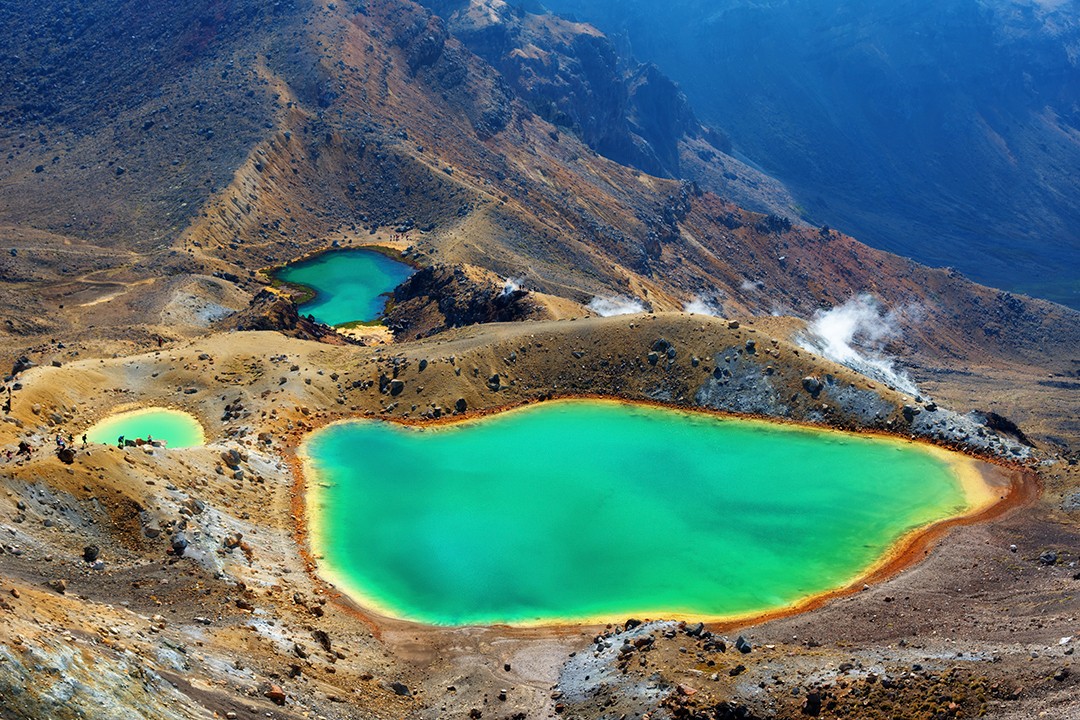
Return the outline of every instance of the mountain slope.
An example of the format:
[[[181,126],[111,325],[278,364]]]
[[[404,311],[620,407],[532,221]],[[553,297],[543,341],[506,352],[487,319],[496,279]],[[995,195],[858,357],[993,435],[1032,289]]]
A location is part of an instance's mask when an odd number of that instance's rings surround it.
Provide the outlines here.
[[[628,296],[658,310],[678,309],[697,298],[728,314],[785,312],[807,317],[863,291],[875,292],[890,307],[918,306],[921,313],[906,320],[910,349],[929,359],[993,357],[1008,362],[1046,358],[1047,343],[1069,345],[1078,336],[1076,313],[974,285],[954,273],[935,271],[861,245],[838,233],[792,227],[779,217],[749,213],[692,185],[656,178],[610,161],[531,111],[500,74],[452,36],[443,20],[411,2],[295,5],[254,24],[244,3],[205,3],[194,16],[208,18],[215,40],[198,53],[181,44],[139,88],[173,114],[147,129],[143,102],[84,124],[83,104],[58,114],[27,117],[7,126],[5,142],[18,144],[18,135],[77,136],[76,151],[97,153],[98,163],[52,162],[53,144],[25,143],[0,179],[5,201],[0,222],[46,232],[65,248],[62,262],[23,231],[5,233],[8,294],[9,331],[46,333],[67,326],[127,336],[134,325],[157,333],[183,330],[174,320],[208,292],[218,315],[236,309],[236,293],[255,294],[258,270],[339,242],[389,241],[391,235],[408,232],[423,264],[472,264],[545,293],[584,304],[595,296]],[[85,43],[110,43],[110,20],[87,26]],[[89,16],[122,11],[104,2],[83,8]],[[104,159],[127,154],[125,172],[119,175]],[[18,290],[36,299],[30,317]],[[73,81],[89,69],[70,62]],[[59,307],[75,292],[81,301],[76,307]],[[122,301],[96,302],[120,292]]]
[[[757,161],[791,188],[811,219],[838,227],[869,243],[935,265],[951,265],[979,281],[1079,306],[1080,198],[1074,179],[1080,167],[1080,5],[1074,0],[1047,4],[1025,0],[970,0],[840,3],[797,0],[763,3],[632,0],[628,2],[552,0],[546,4],[554,10],[572,12],[610,32],[624,32],[637,56],[657,63],[682,84],[701,115],[729,132],[737,149]]]

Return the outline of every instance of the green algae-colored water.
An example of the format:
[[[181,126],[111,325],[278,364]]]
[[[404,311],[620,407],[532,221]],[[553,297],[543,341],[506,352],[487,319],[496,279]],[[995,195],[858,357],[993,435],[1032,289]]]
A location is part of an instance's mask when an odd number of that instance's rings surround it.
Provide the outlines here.
[[[113,415],[92,426],[86,433],[89,442],[115,445],[120,435],[129,440],[152,438],[157,441],[164,441],[168,448],[179,448],[199,446],[205,443],[204,431],[200,423],[191,415],[181,411],[164,408],[148,408]]]
[[[967,503],[958,480],[946,463],[918,446],[901,442],[604,401],[565,401],[540,404],[471,422],[420,429],[371,420],[332,425],[312,435],[304,447],[312,489],[309,500],[315,550],[323,555],[323,573],[367,604],[396,617],[443,625],[616,620],[631,614],[719,617],[769,611],[851,583],[910,530],[965,511]]]
[[[415,272],[411,267],[372,250],[362,249],[350,249],[324,253],[311,259],[287,266],[275,273],[276,277],[287,282],[311,288],[316,294],[313,299],[298,306],[301,313],[313,315],[319,321],[333,326],[355,321],[371,321],[379,317],[386,305],[385,295]]]

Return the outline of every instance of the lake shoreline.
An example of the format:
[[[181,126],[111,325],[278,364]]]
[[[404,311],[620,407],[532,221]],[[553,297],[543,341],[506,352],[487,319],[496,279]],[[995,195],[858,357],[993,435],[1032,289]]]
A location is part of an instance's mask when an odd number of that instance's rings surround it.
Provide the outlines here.
[[[952,528],[992,520],[1029,503],[1038,496],[1038,479],[1029,469],[999,461],[995,463],[922,439],[913,439],[882,431],[853,431],[786,420],[674,405],[650,400],[640,401],[618,397],[576,395],[535,402],[527,402],[428,420],[405,418],[347,418],[321,424],[301,436],[289,455],[293,478],[294,534],[313,579],[328,589],[337,601],[374,628],[400,627],[442,629],[473,627],[497,628],[515,633],[602,627],[623,616],[700,621],[719,629],[755,624],[811,611],[833,600],[862,590],[866,584],[884,581],[920,561]],[[554,402],[570,402],[583,400],[598,401],[758,423],[769,426],[785,426],[815,434],[841,433],[858,437],[874,437],[900,444],[916,444],[946,464],[960,485],[969,507],[965,512],[912,529],[896,539],[880,557],[844,585],[807,596],[783,607],[737,614],[715,615],[658,611],[646,611],[591,617],[557,618],[506,623],[438,624],[398,617],[393,610],[357,586],[323,559],[325,529],[314,507],[320,495],[319,480],[308,452],[308,442],[327,427],[359,421],[386,422],[409,427],[437,427],[466,425],[496,415]]]

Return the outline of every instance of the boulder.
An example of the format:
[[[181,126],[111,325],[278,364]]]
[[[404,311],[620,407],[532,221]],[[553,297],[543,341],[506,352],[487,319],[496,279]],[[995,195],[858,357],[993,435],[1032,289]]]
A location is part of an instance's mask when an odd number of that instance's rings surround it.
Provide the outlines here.
[[[174,555],[179,556],[183,556],[189,544],[188,540],[184,533],[180,532],[173,535],[170,541],[170,546]]]
[[[808,691],[805,696],[802,708],[802,713],[809,716],[818,716],[822,708],[822,698],[820,693],[813,691]]]
[[[317,629],[312,632],[312,636],[321,647],[327,652],[331,652],[332,645],[330,637],[324,630]]]
[[[12,375],[17,375],[26,370],[35,366],[35,364],[25,355],[21,355],[15,362],[12,367]]]
[[[199,499],[189,498],[184,500],[182,506],[194,515],[199,515],[205,510],[205,503]]]
[[[88,563],[94,563],[98,558],[100,554],[100,549],[95,545],[89,545],[84,547],[82,557]]]
[[[815,399],[818,398],[824,386],[822,382],[818,378],[811,376],[803,377],[802,384],[803,388]]]
[[[272,684],[268,690],[263,695],[279,706],[284,706],[286,699],[286,694],[280,686],[276,684]]]

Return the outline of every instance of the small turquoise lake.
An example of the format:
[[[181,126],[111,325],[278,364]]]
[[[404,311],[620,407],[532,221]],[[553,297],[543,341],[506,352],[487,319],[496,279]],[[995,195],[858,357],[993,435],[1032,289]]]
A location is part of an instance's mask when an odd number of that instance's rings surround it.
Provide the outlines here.
[[[145,408],[112,415],[95,424],[86,431],[88,442],[116,445],[118,438],[122,436],[131,441],[152,439],[164,443],[167,448],[182,448],[199,446],[205,444],[205,435],[203,427],[195,417],[185,412],[166,408]]]
[[[386,295],[412,274],[415,270],[407,264],[394,260],[379,252],[368,249],[347,249],[327,252],[310,259],[289,265],[275,272],[274,276],[282,281],[312,289],[315,297],[299,306],[299,311],[329,325],[338,325],[357,321],[366,322],[378,319],[386,305]]]
[[[311,434],[302,448],[308,483],[308,518],[322,574],[362,604],[390,616],[437,625],[510,624],[617,621],[627,616],[720,618],[772,611],[852,583],[889,553],[898,540],[919,527],[969,511],[969,501],[956,470],[943,454],[911,443],[606,401],[573,400],[543,403],[467,422],[422,428],[364,419],[335,424]]]

